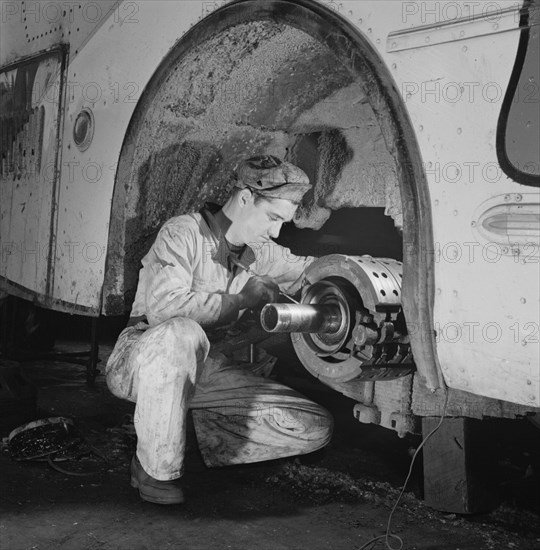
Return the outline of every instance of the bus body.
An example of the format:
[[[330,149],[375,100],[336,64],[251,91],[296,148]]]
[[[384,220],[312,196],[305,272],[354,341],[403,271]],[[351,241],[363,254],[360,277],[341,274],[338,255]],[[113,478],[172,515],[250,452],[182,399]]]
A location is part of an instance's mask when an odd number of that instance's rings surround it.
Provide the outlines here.
[[[297,152],[297,162],[309,147],[329,146],[331,151],[350,151],[336,177],[330,160],[316,169],[316,177],[333,174],[333,186],[303,219],[304,227],[319,229],[330,212],[345,207],[385,207],[403,239],[403,305],[419,379],[430,394],[443,386],[480,398],[479,403],[506,402],[496,415],[537,409],[540,399],[538,330],[539,314],[538,6],[527,2],[417,2],[387,1],[245,0],[228,2],[172,1],[83,1],[2,2],[0,50],[1,163],[0,171],[1,245],[0,290],[48,308],[90,316],[122,314],[130,310],[140,258],[167,217],[200,206],[205,199],[225,197],[228,182],[222,176],[248,151]],[[375,392],[381,397],[398,383],[380,382]],[[481,416],[487,412],[469,407],[463,415]],[[415,414],[434,414],[417,401]]]

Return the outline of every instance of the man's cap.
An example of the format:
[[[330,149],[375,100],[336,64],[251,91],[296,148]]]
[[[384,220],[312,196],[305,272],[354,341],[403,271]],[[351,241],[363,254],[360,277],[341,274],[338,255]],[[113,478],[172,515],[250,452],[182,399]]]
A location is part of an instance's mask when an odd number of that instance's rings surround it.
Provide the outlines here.
[[[285,162],[273,155],[260,155],[243,160],[240,164],[237,171],[237,182],[235,186],[241,188],[249,188],[255,192],[267,198],[284,199],[299,203],[304,195],[311,187],[308,176],[299,168],[291,163]]]

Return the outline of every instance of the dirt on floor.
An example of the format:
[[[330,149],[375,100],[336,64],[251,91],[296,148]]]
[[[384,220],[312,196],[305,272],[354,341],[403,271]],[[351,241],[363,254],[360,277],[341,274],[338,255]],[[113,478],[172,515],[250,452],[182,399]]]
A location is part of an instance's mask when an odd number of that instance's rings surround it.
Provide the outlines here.
[[[390,515],[401,491],[418,438],[400,439],[390,431],[356,423],[351,414],[352,402],[307,380],[303,391],[329,408],[336,418],[336,432],[330,446],[311,455],[258,464],[207,470],[199,457],[194,433],[190,429],[184,481],[187,502],[181,506],[164,507],[143,502],[129,483],[127,469],[136,443],[132,420],[133,405],[115,398],[108,392],[103,377],[99,375],[94,386],[87,386],[83,366],[41,359],[21,364],[22,373],[38,387],[38,417],[63,416],[73,419],[81,441],[80,453],[61,461],[14,461],[4,439],[0,454],[0,550],[47,549],[174,549],[293,550],[387,549],[384,539],[368,545],[370,540],[386,533]],[[521,501],[518,496],[536,484],[539,477],[530,473],[523,483],[521,470],[514,480],[501,480],[501,486],[515,485],[516,491],[499,492],[500,497],[490,513],[470,517],[434,511],[421,502],[421,464],[415,464],[409,483],[393,514],[389,532],[400,537],[403,549],[522,550],[540,549],[540,524],[536,500]],[[401,549],[398,538],[390,538],[388,549]],[[103,347],[103,359],[111,348]]]

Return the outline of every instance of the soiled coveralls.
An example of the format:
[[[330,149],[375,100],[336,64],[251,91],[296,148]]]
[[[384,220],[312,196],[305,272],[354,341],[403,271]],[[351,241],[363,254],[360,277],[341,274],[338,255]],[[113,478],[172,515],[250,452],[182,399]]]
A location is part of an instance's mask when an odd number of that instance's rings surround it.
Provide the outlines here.
[[[178,216],[168,221],[161,229],[152,248],[143,259],[131,318],[138,322],[121,333],[106,367],[106,378],[109,389],[118,397],[136,402],[134,425],[138,439],[137,455],[145,471],[158,480],[176,479],[182,475],[185,449],[187,411],[191,408],[198,442],[204,463],[209,467],[261,461],[306,453],[319,449],[330,441],[333,422],[331,416],[325,409],[291,389],[254,373],[247,366],[240,366],[210,345],[207,333],[212,335],[212,327],[234,322],[240,314],[228,295],[239,293],[251,275],[247,271],[231,267],[221,225],[225,217],[213,206],[213,214],[208,207],[197,213]],[[287,249],[273,243],[266,243],[256,250],[246,247],[240,258],[256,274],[269,276],[286,292],[294,292],[300,287],[303,270],[314,258],[295,256]]]

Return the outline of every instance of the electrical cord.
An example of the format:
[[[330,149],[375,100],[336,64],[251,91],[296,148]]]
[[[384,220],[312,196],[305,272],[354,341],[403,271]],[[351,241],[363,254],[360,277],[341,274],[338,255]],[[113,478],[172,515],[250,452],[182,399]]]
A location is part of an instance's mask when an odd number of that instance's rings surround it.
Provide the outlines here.
[[[412,474],[413,467],[417,456],[419,452],[436,431],[440,428],[446,416],[449,395],[447,390],[445,393],[445,399],[441,417],[438,423],[435,427],[422,441],[416,450],[411,460],[409,470],[402,488],[396,501],[389,515],[385,534],[374,537],[357,549],[360,550],[372,550],[379,541],[384,540],[387,550],[401,550],[403,547],[403,540],[397,535],[390,533],[391,522],[393,515],[397,508],[406,488],[408,482]],[[399,545],[400,546],[395,547],[390,544],[390,539],[397,540]]]
[[[49,454],[47,457],[47,462],[51,468],[63,474],[71,476],[84,477],[93,475],[97,472],[80,472],[70,471],[65,469],[58,465]]]

